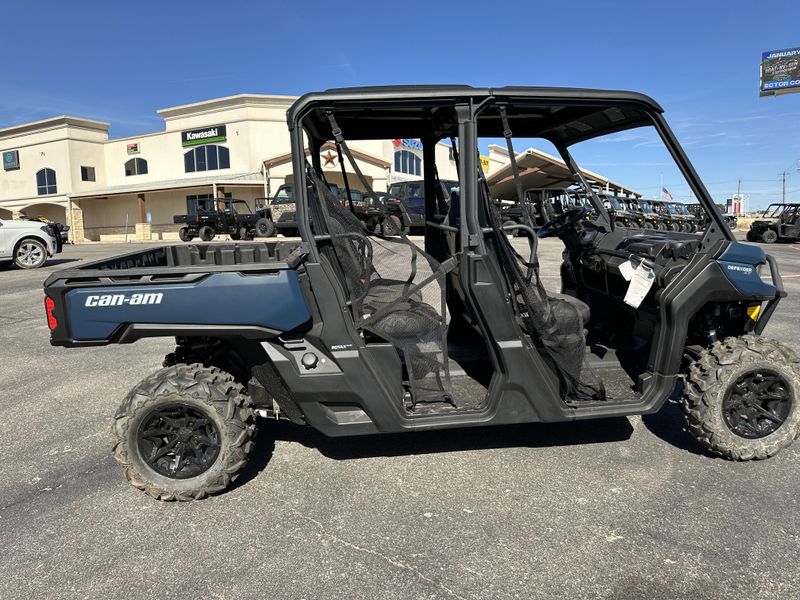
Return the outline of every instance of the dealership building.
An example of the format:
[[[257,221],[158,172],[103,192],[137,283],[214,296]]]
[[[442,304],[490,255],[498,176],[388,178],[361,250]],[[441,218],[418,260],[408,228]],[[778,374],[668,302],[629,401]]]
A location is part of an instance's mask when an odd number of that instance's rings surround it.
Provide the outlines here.
[[[252,208],[273,196],[282,184],[292,184],[292,167],[286,111],[297,98],[288,96],[243,94],[158,110],[165,123],[162,131],[122,138],[108,138],[109,123],[67,115],[0,129],[0,151],[4,165],[0,173],[0,219],[41,216],[70,225],[70,236],[74,242],[178,239],[172,216],[210,208],[214,197],[223,196],[246,200]],[[377,191],[385,191],[391,183],[422,177],[422,148],[418,140],[355,141],[350,144],[354,158],[371,186]],[[529,149],[525,155],[531,187],[550,180],[546,175],[564,171],[563,161]],[[508,153],[492,144],[480,162],[492,182],[492,173],[498,172],[498,181],[508,185]],[[436,146],[436,166],[440,179],[457,179],[457,172],[449,145],[442,142]],[[323,146],[322,163],[327,181],[343,186],[343,177],[334,145]],[[361,187],[350,165],[345,165],[349,183],[355,188]],[[610,184],[601,176],[596,177],[598,187]]]

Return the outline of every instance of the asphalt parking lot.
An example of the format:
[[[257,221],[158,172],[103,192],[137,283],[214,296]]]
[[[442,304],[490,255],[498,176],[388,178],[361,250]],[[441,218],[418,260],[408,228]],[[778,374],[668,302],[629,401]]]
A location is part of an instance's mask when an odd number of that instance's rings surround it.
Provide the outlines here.
[[[333,440],[291,425],[262,421],[255,458],[235,488],[220,496],[193,503],[159,503],[127,484],[111,456],[109,427],[113,413],[128,390],[156,368],[172,347],[168,340],[144,340],[132,345],[68,350],[49,346],[40,286],[49,273],[84,260],[122,253],[132,246],[72,245],[43,269],[30,272],[7,268],[0,276],[0,598],[350,598],[776,598],[800,598],[800,519],[796,479],[800,461],[800,443],[768,461],[738,464],[707,456],[682,429],[680,410],[670,403],[657,416],[559,425],[536,425]],[[800,350],[800,246],[778,245],[768,247],[779,261],[789,295],[764,333]],[[556,287],[561,243],[545,239],[540,254],[545,285]]]

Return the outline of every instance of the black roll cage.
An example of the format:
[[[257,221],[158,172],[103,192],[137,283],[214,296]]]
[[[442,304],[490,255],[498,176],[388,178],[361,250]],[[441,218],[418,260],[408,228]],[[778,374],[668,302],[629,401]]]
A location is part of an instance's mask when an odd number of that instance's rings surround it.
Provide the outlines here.
[[[568,122],[552,119],[552,128],[530,135],[550,140],[596,207],[601,225],[613,230],[610,217],[602,202],[586,181],[568,149],[571,145],[608,134],[652,124],[693,192],[716,227],[706,227],[699,250],[705,251],[719,241],[734,241],[733,235],[716,209],[709,193],[662,114],[663,109],[649,97],[634,92],[558,88],[474,88],[467,86],[393,86],[387,87],[338,89],[304,95],[291,106],[286,115],[291,139],[293,173],[295,182],[305,181],[306,159],[304,139],[308,139],[313,167],[322,173],[320,157],[322,145],[335,137],[325,127],[319,116],[342,109],[359,116],[364,123],[362,131],[342,124],[345,139],[378,139],[394,137],[417,137],[422,139],[427,198],[433,181],[429,167],[433,164],[435,143],[440,139],[458,135],[461,161],[459,175],[462,223],[460,238],[461,248],[483,247],[483,231],[479,217],[479,179],[477,171],[477,144],[479,133],[479,117],[489,106],[532,108],[555,107],[576,119],[602,109],[621,111],[626,108],[638,111],[643,117],[625,120],[593,131],[570,131]],[[298,184],[295,194],[297,226],[304,241],[316,241],[311,229],[307,186]],[[308,249],[313,260],[320,260],[315,242]],[[397,116],[394,123],[380,120],[383,113]],[[439,110],[453,112],[439,120]],[[519,123],[526,123],[524,114],[517,117]],[[419,126],[423,115],[428,115],[423,127]],[[516,137],[527,137],[524,130]]]

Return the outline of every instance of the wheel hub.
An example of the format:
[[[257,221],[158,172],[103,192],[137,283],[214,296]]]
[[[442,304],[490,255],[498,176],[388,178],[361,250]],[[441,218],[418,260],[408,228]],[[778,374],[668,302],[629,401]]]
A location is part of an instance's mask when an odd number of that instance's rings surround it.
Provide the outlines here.
[[[198,476],[209,469],[217,460],[221,447],[221,434],[215,423],[207,414],[195,407],[179,403],[171,403],[156,408],[143,419],[138,431],[137,444],[140,455],[146,464],[161,476],[177,479],[184,479]]]
[[[765,369],[760,369],[747,372],[739,377],[727,390],[722,407],[723,415],[726,425],[739,436],[750,439],[759,439],[774,433],[786,420],[792,408],[793,396],[790,385],[781,375],[774,371]]]

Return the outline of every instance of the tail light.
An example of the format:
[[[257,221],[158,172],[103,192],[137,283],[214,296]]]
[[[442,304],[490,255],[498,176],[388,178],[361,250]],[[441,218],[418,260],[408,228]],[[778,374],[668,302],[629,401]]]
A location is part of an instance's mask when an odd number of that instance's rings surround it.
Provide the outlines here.
[[[54,315],[55,304],[53,300],[49,297],[45,297],[45,304],[48,326],[51,331],[56,329],[58,325],[57,320]]]

